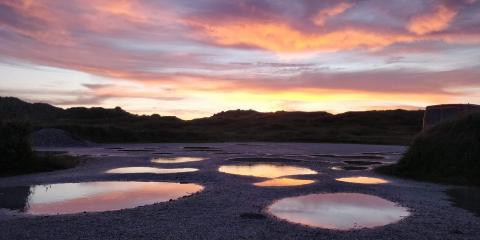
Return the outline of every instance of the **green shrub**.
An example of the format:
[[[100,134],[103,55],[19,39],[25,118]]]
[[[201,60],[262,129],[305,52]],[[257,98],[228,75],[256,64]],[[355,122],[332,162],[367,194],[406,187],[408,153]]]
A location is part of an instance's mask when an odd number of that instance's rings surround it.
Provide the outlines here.
[[[459,184],[480,185],[480,114],[476,113],[459,120],[438,125],[418,135],[404,157],[395,165],[380,168],[379,171],[386,173],[418,179],[447,183]]]

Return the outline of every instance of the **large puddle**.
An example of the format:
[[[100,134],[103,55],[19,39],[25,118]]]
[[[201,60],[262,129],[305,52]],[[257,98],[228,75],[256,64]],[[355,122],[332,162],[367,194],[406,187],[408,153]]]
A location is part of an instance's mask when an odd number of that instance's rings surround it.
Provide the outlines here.
[[[307,168],[291,166],[282,165],[266,164],[254,164],[252,165],[226,165],[219,167],[218,171],[225,173],[246,176],[250,176],[268,178],[277,178],[286,176],[301,175],[306,175],[317,174],[317,172],[313,170]]]
[[[408,209],[400,206],[392,202],[376,196],[356,193],[328,193],[326,194],[312,194],[303,196],[287,198],[277,201],[268,207],[268,211],[277,217],[291,222],[315,227],[338,230],[349,230],[363,228],[372,228],[394,223],[410,215]]]
[[[125,167],[123,168],[117,168],[106,171],[106,173],[117,174],[130,174],[143,173],[164,174],[179,173],[194,172],[199,170],[195,168],[164,168],[144,167]]]
[[[361,184],[384,184],[390,182],[388,181],[380,178],[368,177],[357,176],[355,177],[348,177],[338,178],[335,180],[342,182],[354,183]]]
[[[195,184],[185,184],[165,182],[84,182],[82,183],[68,183],[4,188],[0,188],[0,208],[4,208],[35,215],[41,215],[64,214],[86,212],[94,212],[124,209],[177,199],[199,191],[203,190],[202,186]]]
[[[307,180],[288,178],[277,178],[275,179],[271,179],[264,181],[256,183],[254,183],[255,186],[264,187],[279,187],[294,186],[298,186],[311,184],[315,182],[314,180]]]
[[[162,157],[154,158],[152,161],[152,162],[157,163],[180,163],[193,162],[205,160],[205,158],[197,157],[188,157],[184,156],[186,157]]]

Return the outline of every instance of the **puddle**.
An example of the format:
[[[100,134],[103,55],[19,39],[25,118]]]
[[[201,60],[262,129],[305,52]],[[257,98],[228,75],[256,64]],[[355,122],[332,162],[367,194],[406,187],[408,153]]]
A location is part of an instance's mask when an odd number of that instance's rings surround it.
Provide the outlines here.
[[[352,183],[365,184],[382,184],[389,183],[389,181],[380,178],[366,177],[356,176],[358,177],[351,177],[337,178],[336,181]]]
[[[233,152],[215,152],[215,154],[222,155],[238,155],[243,153]]]
[[[341,171],[356,171],[363,170],[367,170],[370,168],[363,166],[335,166],[331,168],[332,170]]]
[[[152,162],[157,163],[180,163],[193,162],[205,160],[205,158],[197,157],[159,157],[161,158],[156,158],[152,160]]]
[[[457,207],[462,208],[473,213],[479,217],[480,217],[480,189],[478,188],[453,188],[446,190],[446,192],[447,196],[448,195],[453,206]]]
[[[193,146],[191,147],[183,147],[184,150],[191,151],[198,151],[213,152],[217,152],[222,151],[222,150],[218,148],[209,147],[197,146],[199,147]]]
[[[128,152],[151,152],[155,150],[152,149],[121,149],[117,151]]]
[[[165,182],[85,182],[81,183],[68,183],[4,188],[0,188],[0,208],[4,208],[29,214],[38,215],[68,214],[73,213],[107,211],[129,208],[167,201],[190,195],[193,193],[203,190],[202,186],[195,184],[185,184]]]
[[[270,178],[277,178],[286,176],[299,175],[304,175],[317,174],[317,172],[313,170],[307,168],[291,166],[282,165],[266,164],[255,164],[253,165],[226,165],[219,167],[218,171],[225,173],[238,175],[259,177]]]
[[[348,161],[344,161],[344,163],[352,165],[358,165],[362,166],[375,165],[382,164],[382,162],[374,161],[362,161],[346,160]]]
[[[348,230],[364,228],[372,228],[394,223],[410,215],[407,209],[392,202],[376,196],[356,193],[328,193],[326,194],[312,194],[303,196],[287,198],[277,201],[268,207],[268,211],[277,217],[284,220],[291,222],[315,227],[338,230]]]
[[[106,171],[106,173],[117,174],[130,174],[143,173],[164,174],[177,173],[181,173],[194,172],[199,170],[195,168],[164,168],[144,167],[125,167],[123,168],[117,168]]]
[[[348,155],[330,154],[314,154],[311,156],[320,157],[328,157],[333,158],[352,159],[385,159],[385,157],[384,156],[376,155],[367,155],[363,154],[357,155]]]
[[[239,157],[237,158],[233,158],[229,159],[230,161],[247,162],[271,162],[275,163],[275,162],[279,163],[292,162],[299,162],[302,160],[287,158],[282,158],[264,157]]]
[[[311,184],[315,182],[314,180],[305,180],[289,178],[277,178],[268,180],[262,182],[254,183],[255,186],[264,187],[275,187],[294,186],[298,186]]]

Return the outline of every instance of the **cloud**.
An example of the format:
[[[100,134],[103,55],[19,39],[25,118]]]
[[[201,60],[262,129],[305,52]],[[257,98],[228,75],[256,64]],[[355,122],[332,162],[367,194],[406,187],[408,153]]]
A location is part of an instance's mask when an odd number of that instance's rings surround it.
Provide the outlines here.
[[[345,2],[342,2],[334,6],[322,9],[319,10],[318,14],[313,18],[313,22],[318,26],[323,26],[328,19],[342,13],[347,10],[353,6],[353,4]]]
[[[225,1],[221,0],[175,1],[122,0],[22,1],[0,0],[0,62],[16,62],[74,70],[90,74],[101,81],[71,90],[85,96],[52,95],[52,99],[74,104],[102,103],[114,99],[153,99],[157,101],[183,102],[200,96],[204,98],[220,93],[246,92],[264,94],[292,91],[305,91],[311,94],[329,91],[381,94],[386,93],[398,94],[407,93],[440,95],[445,96],[472,96],[463,92],[453,92],[453,88],[466,88],[478,85],[479,72],[471,68],[478,67],[480,43],[480,2],[467,0],[397,1],[354,0],[342,1],[327,0],[323,1],[299,0],[286,1],[254,0]],[[20,86],[27,93],[30,86]]]
[[[417,34],[422,35],[429,33],[440,31],[446,29],[457,14],[458,13],[454,10],[442,5],[437,6],[434,12],[423,15],[416,16],[409,22],[407,27],[409,31]]]

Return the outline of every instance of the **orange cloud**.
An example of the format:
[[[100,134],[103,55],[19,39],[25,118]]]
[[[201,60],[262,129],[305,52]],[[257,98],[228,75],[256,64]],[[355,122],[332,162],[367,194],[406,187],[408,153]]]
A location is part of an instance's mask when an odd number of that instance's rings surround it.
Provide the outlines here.
[[[353,6],[353,4],[344,2],[329,8],[321,9],[318,13],[313,19],[314,23],[319,26],[323,26],[325,23],[327,19],[342,13]]]
[[[317,50],[339,50],[361,48],[373,49],[385,47],[394,43],[405,42],[410,42],[415,39],[411,36],[392,33],[388,34],[352,28],[325,33],[305,33],[295,29],[284,23],[268,23],[244,21],[246,22],[238,22],[222,24],[208,24],[196,22],[190,24],[201,28],[206,35],[213,39],[216,44],[223,45],[244,45],[253,46],[277,52],[297,52]]]
[[[436,12],[428,14],[415,17],[408,23],[407,29],[412,32],[421,35],[428,34],[428,33],[440,31],[446,29],[457,14],[455,10],[447,8],[447,7],[442,5],[437,7]]]

